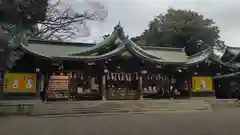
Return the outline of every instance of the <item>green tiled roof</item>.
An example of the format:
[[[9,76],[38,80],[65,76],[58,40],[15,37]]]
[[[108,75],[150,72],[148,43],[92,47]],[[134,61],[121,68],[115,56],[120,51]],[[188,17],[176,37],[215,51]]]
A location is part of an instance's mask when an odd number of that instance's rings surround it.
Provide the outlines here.
[[[44,43],[30,43],[27,45],[22,45],[22,47],[28,51],[35,53],[38,55],[42,56],[51,57],[68,57],[69,53],[76,53],[83,52],[92,47],[90,46],[79,46],[67,45],[63,45]]]
[[[236,55],[238,55],[240,52],[240,48],[234,47],[227,47],[227,50],[231,52]]]
[[[240,66],[240,65],[239,61],[236,61],[236,58],[237,60],[240,56],[240,48],[236,47],[232,47],[228,46],[222,47],[221,48],[217,46],[216,47],[215,45],[216,49],[218,49],[218,53],[220,50],[221,52],[220,58],[219,55],[218,56],[217,51],[215,51],[211,54],[214,55],[210,58],[214,61],[218,62],[218,63],[231,68],[239,68]],[[230,57],[228,61],[224,60],[223,62],[222,57],[223,57],[226,56]]]
[[[118,55],[124,51],[128,51],[132,54],[145,60],[159,64],[161,63],[172,64],[191,64],[198,63],[203,61],[209,57],[211,53],[211,49],[207,49],[192,56],[188,57],[183,49],[177,48],[153,47],[149,46],[145,46],[141,47],[136,44],[132,41],[126,36],[125,36],[121,26],[117,25],[114,29],[113,33],[103,41],[97,44],[81,43],[62,42],[56,41],[42,41],[30,40],[27,45],[22,44],[21,47],[27,52],[36,55],[51,59],[70,60],[75,60],[92,61],[106,59]],[[89,53],[94,53],[98,51],[102,48],[117,43],[121,45],[116,45],[116,48],[104,54],[93,56],[85,55]]]
[[[194,64],[202,62],[206,60],[211,56],[212,52],[212,47],[210,47],[206,49],[191,56],[188,56],[187,59],[187,64],[186,62],[187,65],[192,64]]]

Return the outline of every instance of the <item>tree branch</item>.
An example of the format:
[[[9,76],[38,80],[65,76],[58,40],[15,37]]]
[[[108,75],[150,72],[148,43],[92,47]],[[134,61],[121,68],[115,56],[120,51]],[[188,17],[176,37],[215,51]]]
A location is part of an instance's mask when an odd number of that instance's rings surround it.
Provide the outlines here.
[[[107,12],[102,5],[98,4],[94,4],[94,6],[88,9],[81,13],[76,12],[72,13],[73,11],[72,7],[71,6],[67,8],[62,12],[61,12],[57,9],[58,5],[59,7],[60,1],[59,1],[54,4],[48,6],[47,11],[46,17],[45,21],[41,22],[39,22],[39,26],[32,35],[32,38],[38,39],[51,40],[59,39],[64,40],[74,38],[78,36],[78,35],[82,33],[82,28],[87,28],[85,20],[95,21],[104,20],[106,16],[106,15],[102,17],[100,15],[99,17],[99,12],[106,12],[107,15]],[[71,13],[71,14],[68,13],[72,12]]]

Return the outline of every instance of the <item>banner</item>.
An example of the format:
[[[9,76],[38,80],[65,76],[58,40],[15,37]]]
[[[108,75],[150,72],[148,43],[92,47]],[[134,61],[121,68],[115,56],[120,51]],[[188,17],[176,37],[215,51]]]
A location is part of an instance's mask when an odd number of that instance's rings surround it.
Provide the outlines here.
[[[7,73],[6,75],[5,73],[4,79],[3,92],[8,93],[36,93],[36,74],[30,74],[18,73],[20,74],[14,73]]]
[[[212,77],[208,76],[193,76],[192,81],[192,90],[196,92],[201,91],[213,91],[213,84]]]

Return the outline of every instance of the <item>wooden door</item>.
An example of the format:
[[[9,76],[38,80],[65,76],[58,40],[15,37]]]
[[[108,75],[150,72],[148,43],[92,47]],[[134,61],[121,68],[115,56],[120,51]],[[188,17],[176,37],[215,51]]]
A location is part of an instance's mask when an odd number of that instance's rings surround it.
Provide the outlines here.
[[[86,73],[80,72],[72,72],[70,75],[70,98],[74,100],[78,100],[93,99],[101,99],[102,95],[101,97],[101,76],[99,75],[91,75]]]
[[[159,98],[164,96],[164,93],[167,89],[166,85],[167,86],[168,84],[168,80],[167,76],[159,73],[149,73],[143,76],[143,93],[144,97],[155,98]]]
[[[140,97],[140,90],[138,85],[139,83],[139,77],[138,73],[126,73],[110,72],[112,73],[108,73],[107,78],[106,85],[107,99],[112,100],[119,100],[117,99],[130,100],[139,99]]]

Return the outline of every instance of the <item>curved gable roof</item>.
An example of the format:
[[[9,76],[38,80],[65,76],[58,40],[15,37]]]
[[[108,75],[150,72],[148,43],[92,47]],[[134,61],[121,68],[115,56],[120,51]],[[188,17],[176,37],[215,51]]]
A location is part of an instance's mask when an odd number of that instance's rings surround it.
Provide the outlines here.
[[[39,41],[29,40],[28,45],[21,45],[22,49],[30,53],[44,57],[52,59],[71,60],[79,60],[90,61],[106,59],[113,56],[117,55],[122,52],[127,50],[136,56],[154,63],[161,64],[167,63],[168,64],[191,64],[198,63],[203,61],[209,57],[210,53],[209,48],[192,56],[187,56],[184,49],[178,48],[158,47],[148,46],[139,46],[128,38],[129,37],[125,36],[122,28],[120,25],[117,25],[111,35],[101,42],[96,44],[82,43],[61,42],[57,41]],[[121,44],[115,47],[116,48],[104,54],[95,56],[90,56],[84,54],[86,54],[98,51],[102,48],[111,45],[117,41]]]

